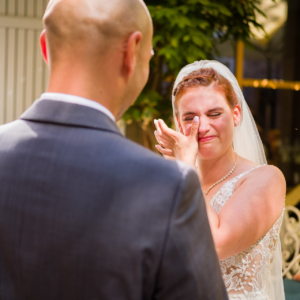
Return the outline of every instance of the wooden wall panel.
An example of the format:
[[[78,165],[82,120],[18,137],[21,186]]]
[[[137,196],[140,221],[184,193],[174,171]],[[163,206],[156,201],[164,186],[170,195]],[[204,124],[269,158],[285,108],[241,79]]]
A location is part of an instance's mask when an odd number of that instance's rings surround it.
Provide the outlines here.
[[[17,11],[17,16],[24,17],[25,15],[25,10],[26,12],[25,7],[26,3],[25,2],[27,1],[23,0],[18,0]]]
[[[7,51],[6,38],[6,31],[8,31],[4,28],[0,28],[0,39],[1,43],[0,52],[0,124],[2,124],[5,122],[4,118],[5,102],[6,96],[5,98],[6,84],[6,55]]]
[[[14,117],[15,101],[15,94],[16,90],[15,87],[15,83],[16,75],[15,77],[16,63],[16,57],[15,53],[16,45],[16,30],[14,29],[8,29],[8,49],[9,49],[7,57],[7,82],[6,103],[6,112],[5,110],[6,115],[5,122],[10,122],[14,120],[15,116]]]
[[[29,30],[27,31],[26,52],[26,66],[25,87],[26,90],[25,95],[25,109],[26,109],[32,104],[34,97],[33,88],[34,90],[34,81],[35,77],[34,74],[34,52],[35,48],[34,41],[34,32],[33,30]]]
[[[9,0],[8,3],[7,11],[9,16],[15,16],[16,14],[16,0]]]
[[[26,2],[27,14],[25,14],[29,17],[34,17],[35,8],[34,3],[35,5],[35,1],[33,0],[26,0]]]
[[[35,35],[35,48],[36,46],[35,53],[35,86],[34,97],[35,99],[39,98],[43,91],[43,80],[44,82],[43,73],[43,66],[44,62],[41,53],[39,44],[38,40],[39,41],[40,32],[36,30]]]
[[[24,103],[25,97],[24,98],[25,88],[25,54],[26,56],[25,47],[25,30],[23,29],[19,29],[18,31],[17,46],[17,63],[16,84],[16,99],[15,104],[16,102],[15,111],[15,117],[18,118],[24,111],[25,107]]]
[[[48,84],[49,76],[48,68],[44,62],[40,50],[39,41],[39,37],[42,30],[42,17],[48,4],[48,0],[0,0],[0,98],[0,124],[11,121],[19,117],[33,102],[37,98],[46,90]]]
[[[38,2],[37,0],[36,9],[35,17],[42,19],[44,12],[44,4],[43,0],[39,0]]]
[[[6,0],[0,0],[0,15],[5,15],[6,9]]]

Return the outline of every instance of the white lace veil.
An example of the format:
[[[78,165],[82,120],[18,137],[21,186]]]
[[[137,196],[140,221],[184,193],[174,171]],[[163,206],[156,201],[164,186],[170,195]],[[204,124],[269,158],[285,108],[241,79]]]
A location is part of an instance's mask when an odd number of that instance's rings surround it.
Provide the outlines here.
[[[181,70],[176,79],[173,90],[173,93],[178,84],[188,75],[193,72],[205,68],[212,68],[228,80],[232,85],[237,97],[239,103],[242,109],[242,120],[238,126],[234,128],[233,147],[237,154],[259,165],[267,164],[264,148],[255,123],[249,108],[245,100],[241,89],[235,77],[229,69],[224,65],[216,61],[202,60],[203,61],[198,61],[188,65]],[[276,251],[270,270],[270,274],[268,276],[268,294],[272,300],[285,300],[282,276],[282,257],[280,240],[278,240]],[[172,99],[174,118],[177,131],[179,131],[179,127],[175,115],[174,103],[176,98],[172,94]]]

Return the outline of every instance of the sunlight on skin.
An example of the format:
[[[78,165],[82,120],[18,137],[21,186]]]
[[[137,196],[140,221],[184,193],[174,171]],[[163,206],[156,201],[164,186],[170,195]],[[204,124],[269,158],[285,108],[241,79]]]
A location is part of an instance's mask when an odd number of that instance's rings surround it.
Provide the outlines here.
[[[194,88],[188,90],[178,101],[178,106],[179,116],[177,119],[181,132],[185,135],[189,135],[192,122],[194,117],[197,116],[200,118],[199,134],[198,138],[199,144],[199,150],[198,154],[201,159],[212,159],[225,153],[229,149],[233,151],[232,146],[232,139],[234,128],[234,122],[238,123],[240,120],[240,107],[238,106],[232,110],[227,103],[223,95],[212,89],[206,88]]]
[[[139,95],[148,80],[149,72],[149,62],[152,56],[152,46],[153,26],[149,11],[142,0],[112,0],[108,1],[102,0],[51,0],[47,8],[43,20],[45,29],[41,36],[40,42],[43,55],[50,68],[50,78],[47,91],[73,95],[96,101],[111,111],[117,121]]]
[[[203,189],[207,190],[211,185],[224,176],[230,171],[236,160],[238,164],[234,173],[229,176],[228,180],[256,166],[256,164],[236,155],[232,145],[234,126],[241,121],[241,110],[239,106],[231,108],[223,95],[214,89],[205,87],[190,88],[177,100],[179,114],[177,118],[181,133],[168,128],[162,120],[155,122],[157,130],[155,135],[159,143],[157,149],[165,155],[172,155],[186,163],[191,164],[196,161],[197,155],[199,165],[197,169]],[[273,166],[264,166],[246,175],[236,184],[234,193],[217,216],[208,202],[219,188],[221,184],[215,186],[206,198],[207,212],[217,253],[220,260],[227,258],[248,248],[268,232],[281,214],[284,205],[285,193],[285,181],[281,172]],[[199,117],[199,123],[194,122],[195,117]]]

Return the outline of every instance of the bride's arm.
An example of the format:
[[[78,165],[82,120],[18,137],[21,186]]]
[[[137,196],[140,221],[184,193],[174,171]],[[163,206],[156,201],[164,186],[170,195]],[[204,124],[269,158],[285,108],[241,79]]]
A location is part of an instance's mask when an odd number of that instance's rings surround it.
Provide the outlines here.
[[[207,207],[207,211],[213,237],[217,253],[220,260],[224,259],[247,249],[262,237],[269,231],[281,214],[284,206],[286,186],[284,177],[280,170],[273,166],[263,166],[255,170],[248,174],[228,201],[217,216],[209,204]]]
[[[282,212],[285,198],[286,186],[284,177],[280,170],[273,166],[264,166],[252,171],[246,176],[235,191],[218,215],[213,210],[209,204],[206,204],[209,221],[217,253],[220,260],[224,259],[247,249],[268,232]],[[156,136],[159,142],[164,148],[158,145],[158,150],[165,155],[175,155],[175,157],[193,166],[195,162],[198,148],[198,143],[196,139],[199,123],[193,122],[190,135],[187,137],[168,128],[161,119],[156,124],[157,131]]]

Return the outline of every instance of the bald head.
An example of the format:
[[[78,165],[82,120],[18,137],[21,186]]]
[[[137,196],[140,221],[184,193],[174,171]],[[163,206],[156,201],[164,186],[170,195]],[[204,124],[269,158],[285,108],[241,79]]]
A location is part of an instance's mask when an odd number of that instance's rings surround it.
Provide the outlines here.
[[[142,0],[50,0],[44,16],[44,24],[47,34],[48,45],[52,61],[59,57],[59,53],[71,50],[83,48],[91,54],[95,51],[102,54],[114,47],[121,41],[125,41],[130,34],[136,31],[140,31],[146,39],[152,30],[151,18],[146,6]]]
[[[45,28],[41,35],[40,42],[43,55],[50,68],[50,77],[47,91],[74,95],[97,101],[110,110],[117,119],[121,116],[136,99],[146,83],[149,75],[149,62],[151,58],[153,28],[150,14],[143,0],[50,0],[43,19]]]

